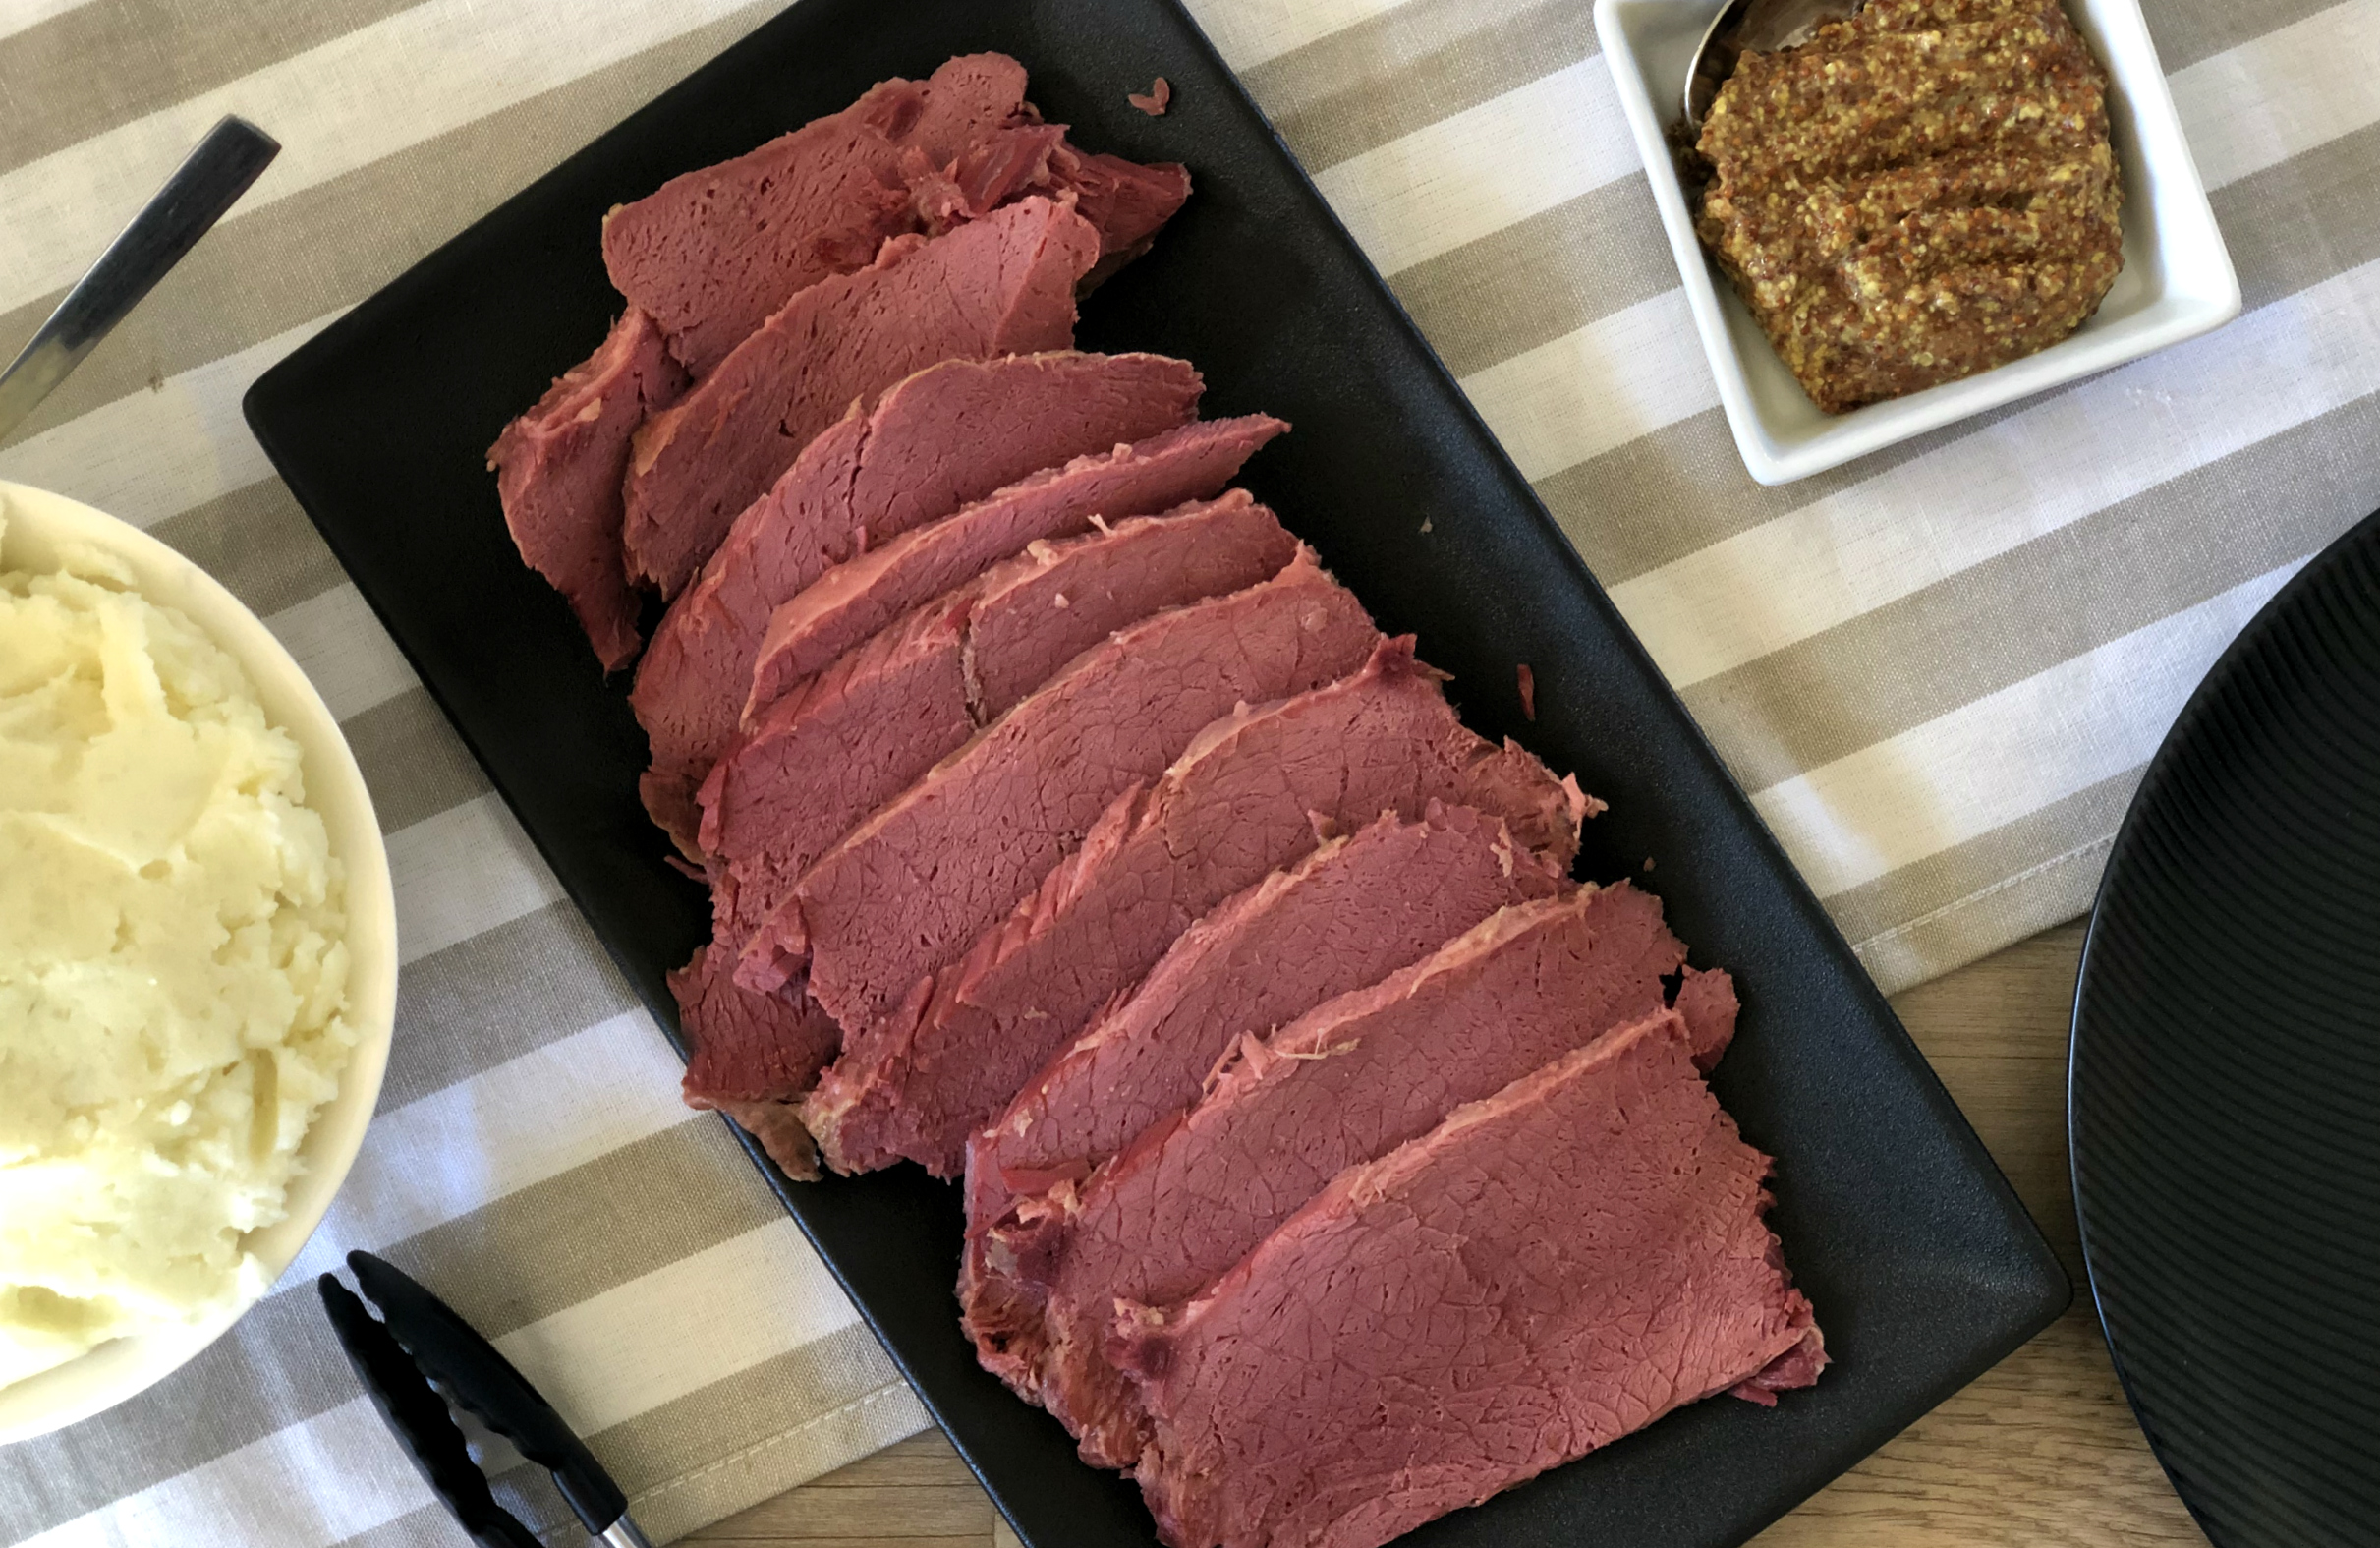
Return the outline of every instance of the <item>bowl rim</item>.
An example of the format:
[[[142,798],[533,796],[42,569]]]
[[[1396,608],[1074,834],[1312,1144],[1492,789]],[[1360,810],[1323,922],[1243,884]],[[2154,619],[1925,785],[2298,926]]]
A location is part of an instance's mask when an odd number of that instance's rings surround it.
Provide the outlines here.
[[[90,545],[125,562],[144,600],[182,611],[246,669],[270,721],[299,742],[308,805],[323,817],[333,851],[346,866],[349,1017],[359,1036],[332,1098],[317,1111],[299,1147],[301,1169],[289,1183],[285,1218],[248,1233],[243,1244],[264,1270],[256,1292],[189,1327],[115,1339],[58,1366],[0,1389],[0,1445],[32,1438],[101,1412],[144,1391],[196,1356],[272,1290],[325,1214],[360,1150],[378,1097],[392,1039],[399,961],[393,879],[369,790],[334,716],[296,660],[254,612],[197,564],[132,524],[54,492],[0,480],[0,571],[53,562],[60,542]]]
[[[1743,329],[1767,342],[1700,245],[1665,131],[1669,116],[1652,95],[1648,69],[1622,17],[1678,7],[1713,15],[1725,0],[1594,0],[1594,22],[1617,98],[1638,149],[1732,438],[1751,478],[1767,487],[1793,483],[1982,413],[2072,383],[2212,331],[2240,314],[2241,289],[2137,0],[2066,0],[2069,14],[2108,72],[2118,138],[2129,133],[2139,143],[2134,173],[2152,188],[2167,214],[2142,225],[2136,200],[2126,200],[2125,226],[2182,304],[2174,315],[2118,338],[2084,329],[2036,352],[1967,377],[1835,416],[1817,434],[1787,443],[1752,392]],[[2202,284],[2183,287],[2170,277],[2184,253],[2206,267]],[[1728,309],[1742,313],[1740,329]]]

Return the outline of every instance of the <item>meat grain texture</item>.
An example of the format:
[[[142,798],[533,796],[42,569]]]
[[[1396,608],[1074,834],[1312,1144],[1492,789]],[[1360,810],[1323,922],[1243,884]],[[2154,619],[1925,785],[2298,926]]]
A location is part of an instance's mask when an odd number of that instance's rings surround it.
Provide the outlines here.
[[[1072,342],[1075,287],[1099,258],[1098,232],[1073,211],[1043,198],[1029,198],[938,238],[904,236],[888,241],[869,268],[824,279],[799,292],[674,405],[650,419],[636,431],[624,487],[624,547],[632,576],[674,598],[724,538],[735,518],[857,399],[868,401],[911,373],[948,358],[982,359],[1065,348]]]
[[[1413,660],[1410,638],[1382,644],[1360,673],[1278,704],[1235,712],[1208,726],[1162,776],[1120,793],[1082,843],[1012,914],[870,1035],[886,1050],[870,1088],[846,1118],[844,1143],[856,1154],[903,1155],[945,1176],[960,1171],[968,1133],[984,1124],[1114,996],[1130,988],[1191,922],[1273,868],[1295,861],[1334,830],[1349,830],[1388,811],[1418,818],[1433,800],[1478,806],[1508,823],[1529,862],[1560,872],[1574,855],[1585,799],[1519,748],[1498,749],[1461,726],[1438,690],[1438,675]],[[874,1144],[859,1146],[863,1115]]]
[[[1197,1295],[1339,1172],[1428,1131],[1445,1115],[1610,1030],[1664,1008],[1663,978],[1682,965],[1686,949],[1663,925],[1658,901],[1624,885],[1508,907],[1415,964],[1373,985],[1330,1000],[1267,1039],[1246,1035],[1189,1113],[1150,1127],[1077,1192],[1053,1188],[1037,1217],[992,1233],[987,1261],[1017,1280],[1022,1302],[1040,1301],[1041,1323],[1011,1336],[1006,1354],[1031,1368],[1040,1401],[1073,1432],[1087,1461],[1129,1467],[1145,1439],[1145,1416],[1103,1353],[1108,1315],[1116,1297],[1162,1304]]]
[[[1272,513],[1238,490],[1232,496],[1046,545],[1003,562],[886,630],[776,704],[713,770],[703,791],[702,845],[736,877],[737,907],[723,940],[746,940],[827,848],[1073,659],[1113,632],[1157,612],[1254,585],[1287,564],[1295,545]]]
[[[1683,1021],[1663,1012],[1552,1061],[1379,1160],[1343,1172],[1205,1293],[1182,1308],[1120,1307],[1108,1346],[1151,1422],[1136,1471],[1165,1542],[1176,1548],[1370,1548],[1609,1443],[1681,1405],[1733,1389],[1756,1401],[1814,1380],[1826,1359],[1808,1302],[1792,1289],[1766,1222],[1768,1159],[1743,1142],[1695,1070]]]
[[[1389,665],[1286,702],[1275,713],[1237,713],[1211,725],[1162,777],[1121,793],[1072,853],[1003,921],[869,1034],[882,1055],[842,1119],[840,1144],[847,1159],[905,1157],[945,1177],[960,1173],[968,1135],[994,1118],[1020,1086],[1110,999],[1135,983],[1190,923],[1225,897],[1311,849],[1326,833],[1388,810],[1417,815],[1434,799],[1475,802],[1496,811],[1566,863],[1577,842],[1572,793],[1525,753],[1499,754],[1457,726],[1436,744],[1412,736],[1395,689],[1415,682],[1434,692],[1427,669],[1415,669],[1404,640],[1386,648]]]
[[[1086,653],[848,835],[815,865],[745,949],[736,977],[749,988],[773,990],[806,967],[811,992],[854,1040],[1009,909],[1082,838],[1106,803],[1131,782],[1160,773],[1203,727],[1236,704],[1284,697],[1341,676],[1362,662],[1379,636],[1359,603],[1302,549],[1281,575],[1228,597],[1162,613]],[[837,1159],[827,1133],[839,1109],[830,1072],[809,1116],[831,1160]]]
[[[707,373],[795,293],[823,278],[867,265],[886,239],[922,227],[903,163],[909,151],[935,168],[950,162],[1024,113],[1027,73],[1017,61],[995,53],[952,58],[922,83],[895,78],[876,86],[850,107],[807,124],[734,159],[674,177],[654,193],[610,211],[602,230],[603,261],[616,289],[658,321],[676,358],[698,375]]]
[[[686,373],[667,355],[660,332],[649,316],[632,306],[621,316],[592,358],[558,378],[539,402],[506,427],[488,453],[508,530],[525,561],[564,596],[607,673],[633,661],[640,646],[640,598],[630,585],[621,542],[622,487],[633,432],[650,415],[675,402],[687,385]]]
[[[1133,443],[1118,442],[1050,464],[940,521],[925,524],[852,555],[774,609],[751,668],[742,717],[747,726],[778,699],[915,605],[964,585],[990,566],[1039,542],[1068,538],[1089,530],[1095,522],[1152,514],[1220,494],[1250,455],[1288,427],[1267,415],[1179,425]]]
[[[724,1112],[761,1139],[772,1158],[791,1177],[817,1177],[816,1150],[792,1101],[814,1085],[817,1072],[839,1051],[840,1030],[802,993],[753,994],[732,982],[733,955],[714,944],[706,946],[686,966],[668,975],[668,986],[678,1006],[681,1033],[691,1049],[681,1090],[689,1106]]]
[[[1350,835],[1332,838],[1210,910],[1180,933],[1154,967],[1018,1091],[999,1118],[969,1141],[966,1169],[970,1230],[989,1229],[1016,1198],[1084,1179],[1138,1133],[1194,1103],[1207,1073],[1243,1030],[1267,1035],[1329,998],[1380,981],[1504,907],[1553,892],[1562,878],[1553,860],[1520,846],[1501,818],[1433,798],[1418,821],[1389,811]]]
[[[735,735],[771,612],[844,564],[1057,463],[1185,425],[1196,411],[1202,380],[1186,363],[1145,354],[1103,356],[1065,351],[1001,359],[936,363],[894,385],[869,410],[856,406],[809,444],[765,494],[740,513],[695,582],[670,605],[640,667],[630,700],[652,747],[652,768],[641,785],[648,812],[691,853],[697,853],[695,795],[712,765]],[[867,629],[846,632],[814,672],[913,606],[973,577],[972,569],[884,612]]]

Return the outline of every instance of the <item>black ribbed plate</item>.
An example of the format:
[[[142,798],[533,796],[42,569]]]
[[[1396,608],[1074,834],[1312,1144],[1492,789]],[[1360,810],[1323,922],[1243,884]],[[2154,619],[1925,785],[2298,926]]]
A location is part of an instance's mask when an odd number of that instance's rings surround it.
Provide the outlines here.
[[[1750,1141],[1777,1156],[1775,1227],[1838,1363],[1768,1411],[1730,1399],[1707,1403],[1415,1534],[1415,1544],[1543,1548],[1581,1543],[1699,1548],[1741,1542],[2054,1320],[2071,1295],[2055,1258],[1857,961],[1600,587],[1177,0],[800,0],[324,330],[256,381],[246,412],[276,466],[662,1026],[676,1026],[663,978],[709,931],[704,891],[673,870],[634,792],[647,748],[617,683],[605,686],[562,600],[521,563],[507,537],[483,453],[505,422],[600,338],[617,309],[595,239],[607,207],[850,101],[882,77],[927,74],[948,54],[996,47],[1029,66],[1034,100],[1093,147],[1190,164],[1196,191],[1154,248],[1088,298],[1078,338],[1086,349],[1150,349],[1189,358],[1205,373],[1208,416],[1269,410],[1296,427],[1253,460],[1246,481],[1393,632],[1413,631],[1478,731],[1512,735],[1612,803],[1586,833],[1585,873],[1645,882],[1701,961],[1731,967],[1744,991],[1744,1019],[1713,1085]],[[790,1211],[1025,1541],[1037,1548],[1142,1548],[1151,1520],[1129,1484],[1080,1464],[1062,1430],[981,1370],[959,1329],[952,1290],[963,1226],[956,1191],[911,1168],[801,1186],[763,1166]],[[1174,87],[1170,112],[1152,120],[1125,100],[1161,73]],[[1515,666],[1534,670],[1535,718],[1522,711]]]
[[[2145,1433],[2184,1501],[2219,1548],[2380,1542],[2380,512],[2321,553],[2253,619],[2191,698],[2151,766],[2112,852],[2086,945],[2072,1038],[2069,1119],[2074,1189],[2085,1259],[2117,1369]]]

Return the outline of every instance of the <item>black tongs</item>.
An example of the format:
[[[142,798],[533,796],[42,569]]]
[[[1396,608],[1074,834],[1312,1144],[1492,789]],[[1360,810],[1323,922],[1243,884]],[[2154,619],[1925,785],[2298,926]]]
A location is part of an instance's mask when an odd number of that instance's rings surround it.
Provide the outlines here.
[[[365,1296],[382,1313],[379,1320],[332,1275],[325,1273],[316,1282],[326,1311],[358,1376],[388,1427],[401,1440],[422,1475],[476,1542],[487,1548],[543,1548],[539,1538],[495,1500],[433,1380],[457,1403],[514,1445],[529,1460],[549,1469],[558,1489],[594,1538],[614,1548],[652,1548],[627,1512],[626,1496],[545,1400],[490,1344],[435,1295],[394,1266],[367,1252],[354,1251],[346,1259]]]

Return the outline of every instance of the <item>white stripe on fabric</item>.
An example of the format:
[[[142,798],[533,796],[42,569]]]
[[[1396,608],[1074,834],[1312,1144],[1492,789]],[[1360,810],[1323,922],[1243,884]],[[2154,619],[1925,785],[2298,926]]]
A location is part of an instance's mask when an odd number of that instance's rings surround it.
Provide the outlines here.
[[[1614,588],[1611,595],[1674,686],[1683,688],[1821,633],[2201,466],[2380,389],[2380,260],[2291,295],[2203,339],[2143,359],[1803,508],[1771,520]]]
[[[417,685],[420,680],[353,584],[341,582],[314,597],[264,618],[264,624],[297,660],[316,688],[336,720],[347,720]]]
[[[430,0],[0,176],[0,310],[15,308],[72,282],[221,115],[237,112],[281,135],[284,150],[238,206],[248,212],[477,120],[722,18],[750,0],[686,0],[612,8],[602,26],[589,26],[580,0]]]
[[[1815,891],[1827,898],[2015,821],[2026,814],[2146,762],[2189,695],[2228,643],[2303,561],[2299,559],[1920,725],[1754,794],[1753,801]]]
[[[91,0],[6,0],[0,6],[0,38],[4,38],[86,4]]]
[[[1332,33],[1393,10],[1404,0],[1190,0],[1189,9],[1218,53],[1234,71],[1244,71],[1317,41]]]
[[[582,1435],[599,1431],[853,1325],[858,1316],[789,1218],[762,1227],[603,1292],[494,1341]],[[366,1399],[359,1398],[32,1538],[28,1548],[322,1548],[434,1502]]]
[[[257,376],[338,317],[334,313],[306,322],[256,344],[166,378],[156,389],[136,391],[0,452],[0,476],[76,498],[142,528],[274,475],[270,464],[242,418],[241,399]]]
[[[587,1299],[495,1341],[579,1433],[590,1435],[853,1325],[858,1315],[790,1218],[782,1218]]]
[[[28,1539],[20,1548],[323,1548],[436,1501],[367,1399],[360,1397],[303,1422],[285,1427],[223,1456]]]
[[[1598,54],[1326,169],[1314,181],[1381,273],[1393,274],[1642,169],[1605,61]]]
[[[281,1280],[282,1289],[337,1268],[350,1249],[378,1250],[684,1122],[716,1120],[688,1109],[677,1094],[683,1067],[646,1012],[625,1012],[373,1118],[354,1166],[324,1219]]]
[[[559,900],[562,889],[500,799],[490,792],[387,835],[386,846],[395,889],[400,963],[408,964]]]
[[[2380,120],[2380,0],[2351,0],[2191,65],[2170,77],[2170,87],[2203,180],[2209,189],[2222,187]]]
[[[1698,342],[1683,290],[1673,289],[1621,309],[1576,330],[1462,378],[1461,386],[1525,478],[1539,480],[1719,404],[1716,382]]]

